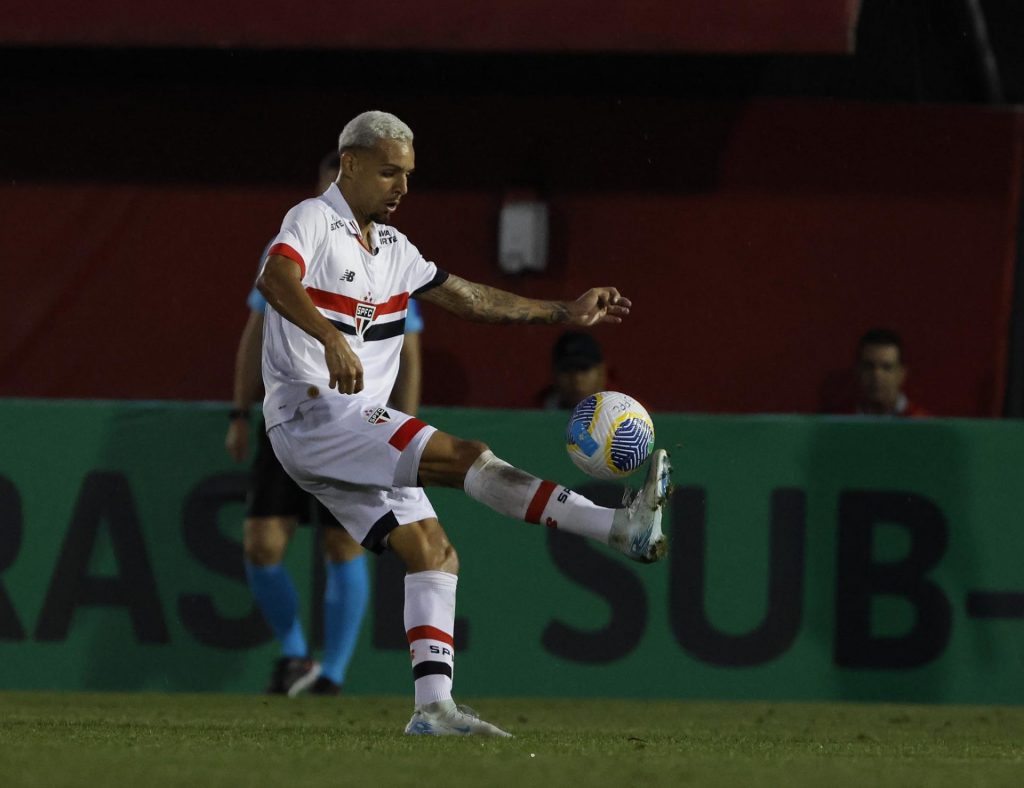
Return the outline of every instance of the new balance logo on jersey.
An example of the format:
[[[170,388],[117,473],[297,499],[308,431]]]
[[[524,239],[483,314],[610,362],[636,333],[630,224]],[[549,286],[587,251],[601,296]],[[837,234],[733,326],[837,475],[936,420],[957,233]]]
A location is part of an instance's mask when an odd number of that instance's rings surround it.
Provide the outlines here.
[[[381,407],[375,408],[368,408],[363,411],[363,413],[368,423],[373,424],[383,424],[391,421],[391,417],[385,408]]]
[[[348,282],[353,282],[356,275],[354,271],[349,270],[345,270],[345,271],[342,277],[340,277],[340,280]]]

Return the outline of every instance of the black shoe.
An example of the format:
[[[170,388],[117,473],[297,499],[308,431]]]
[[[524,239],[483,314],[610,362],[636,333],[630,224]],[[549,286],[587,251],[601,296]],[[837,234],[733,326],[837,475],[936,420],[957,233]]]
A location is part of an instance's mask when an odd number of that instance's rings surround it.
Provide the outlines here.
[[[293,698],[310,687],[320,675],[320,665],[312,660],[307,658],[282,657],[275,662],[270,682],[266,690],[267,694],[282,694]]]
[[[340,694],[341,690],[341,686],[325,676],[321,674],[309,689],[309,694],[321,696],[336,696]]]

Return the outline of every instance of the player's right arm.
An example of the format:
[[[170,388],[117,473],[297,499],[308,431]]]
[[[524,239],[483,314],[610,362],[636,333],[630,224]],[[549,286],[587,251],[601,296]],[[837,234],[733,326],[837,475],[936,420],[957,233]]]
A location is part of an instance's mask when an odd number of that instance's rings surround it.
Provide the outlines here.
[[[338,389],[340,393],[357,393],[363,389],[363,369],[359,359],[349,346],[343,335],[316,309],[301,283],[302,270],[295,261],[280,255],[270,254],[257,281],[257,287],[272,307],[288,320],[324,345],[325,359],[330,375],[329,387]]]

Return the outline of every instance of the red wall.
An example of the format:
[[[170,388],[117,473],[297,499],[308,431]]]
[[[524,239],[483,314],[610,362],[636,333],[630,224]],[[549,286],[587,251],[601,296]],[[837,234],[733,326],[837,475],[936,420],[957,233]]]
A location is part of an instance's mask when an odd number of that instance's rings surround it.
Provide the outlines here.
[[[91,0],[87,4],[68,0],[6,0],[0,20],[0,42],[16,44],[335,48],[391,50],[535,51],[850,52],[860,0],[629,0],[507,0],[482,3],[477,0],[393,0],[369,13],[359,7],[341,6],[333,0],[303,0],[287,5],[257,0],[219,0],[215,2],[189,2],[185,0]]]
[[[890,107],[822,102],[776,102],[665,105],[654,98],[627,101],[628,112],[615,113],[600,99],[532,100],[526,97],[474,104],[474,124],[445,127],[440,113],[417,115],[417,104],[396,108],[418,130],[418,169],[427,171],[428,187],[413,189],[396,222],[430,258],[457,274],[534,296],[574,297],[591,285],[615,284],[636,303],[626,325],[599,329],[617,384],[661,410],[742,411],[817,411],[823,385],[848,364],[858,334],[875,324],[895,327],[906,335],[911,392],[938,415],[996,415],[1000,408],[1020,170],[1021,124],[1018,113],[967,108]],[[4,286],[0,300],[0,396],[228,399],[231,365],[257,255],[289,205],[304,195],[304,187],[22,182],[0,186]],[[427,306],[426,403],[527,407],[548,377],[548,350],[558,328],[469,326]],[[517,171],[519,187],[534,181],[552,209],[552,261],[545,275],[504,278],[494,263],[502,181]]]

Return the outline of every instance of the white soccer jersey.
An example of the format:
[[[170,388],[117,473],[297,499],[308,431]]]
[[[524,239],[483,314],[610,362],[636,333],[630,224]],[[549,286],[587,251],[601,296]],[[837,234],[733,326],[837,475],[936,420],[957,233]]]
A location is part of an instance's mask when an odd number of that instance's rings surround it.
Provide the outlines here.
[[[364,366],[364,390],[355,395],[343,395],[328,387],[330,377],[321,343],[268,307],[265,320],[263,342],[264,412],[267,428],[292,419],[299,404],[317,396],[357,396],[383,405],[389,398],[397,375],[409,296],[443,283],[449,275],[427,260],[405,236],[393,228],[374,224],[371,231],[372,251],[364,245],[354,216],[335,183],[319,197],[305,200],[287,212],[281,228],[267,252],[292,259],[302,267],[302,283],[316,308],[342,333]]]

